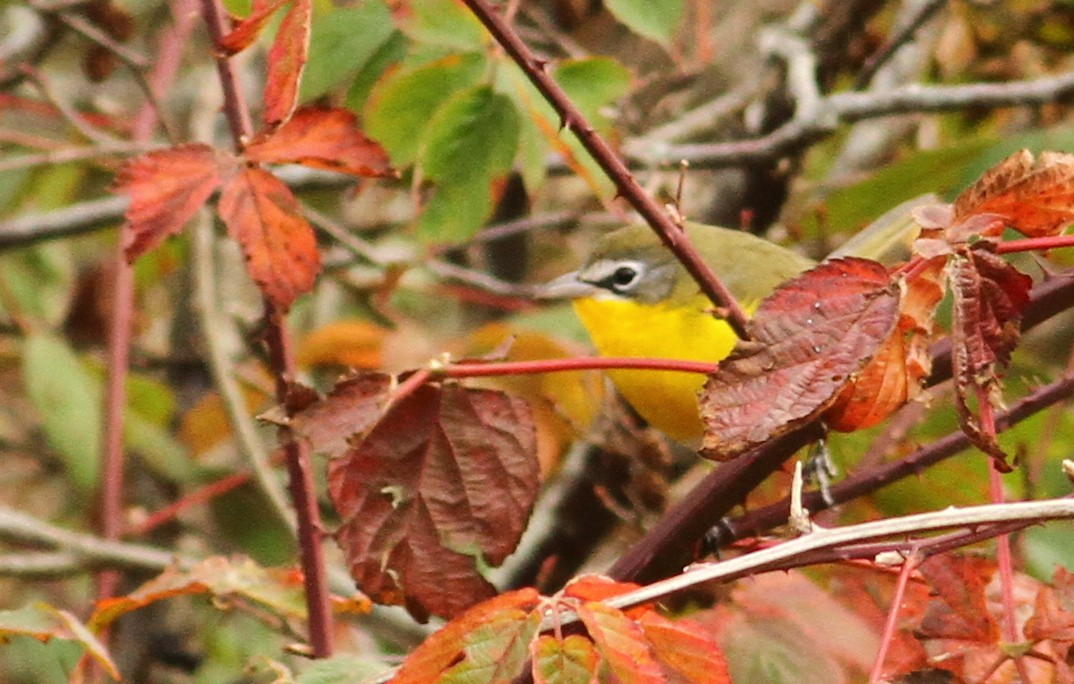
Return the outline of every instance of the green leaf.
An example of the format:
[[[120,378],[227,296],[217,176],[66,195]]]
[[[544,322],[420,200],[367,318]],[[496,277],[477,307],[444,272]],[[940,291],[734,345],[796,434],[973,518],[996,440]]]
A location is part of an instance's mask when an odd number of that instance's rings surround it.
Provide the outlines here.
[[[426,178],[440,182],[458,184],[481,180],[485,181],[509,171],[517,149],[520,126],[518,113],[509,98],[492,90],[490,86],[478,86],[456,94],[440,107],[430,122],[422,154],[421,164]]]
[[[367,133],[387,149],[395,166],[401,167],[412,162],[417,158],[424,132],[435,111],[457,91],[474,85],[482,76],[485,66],[484,55],[472,54],[454,54],[408,71],[398,71],[385,77],[374,87],[366,104],[365,116]]]
[[[61,652],[64,644],[77,644],[104,668],[112,678],[118,680],[120,675],[105,646],[72,614],[44,603],[38,603],[13,610],[0,611],[0,643],[5,643],[13,637],[29,637],[46,645],[51,657],[58,661],[67,660],[67,655]]]
[[[37,320],[51,327],[58,326],[68,314],[74,295],[75,268],[70,243],[52,242],[18,250],[0,257],[0,281],[11,299],[6,299],[0,310],[8,315],[17,314]]]
[[[25,340],[23,349],[22,372],[28,395],[41,417],[42,425],[49,443],[61,457],[72,481],[80,490],[87,492],[96,487],[99,467],[101,416],[101,386],[84,366],[70,347],[61,339],[45,333],[32,333]]]
[[[402,30],[417,42],[426,43],[448,47],[462,51],[483,50],[486,40],[484,29],[478,20],[457,0],[412,0],[409,7],[412,13],[402,24]]]
[[[486,182],[479,181],[468,183],[449,183],[435,188],[431,197],[426,203],[419,222],[418,233],[421,238],[429,242],[456,242],[463,241],[473,236],[481,227],[492,211],[491,191]]]
[[[383,680],[390,668],[384,664],[362,657],[354,655],[338,655],[330,658],[312,661],[305,665],[295,680],[295,684],[370,684]]]
[[[610,12],[634,32],[667,46],[670,44],[683,13],[684,0],[606,0],[605,5]]]
[[[303,77],[300,93],[300,100],[307,101],[321,96],[363,70],[395,32],[390,11],[382,0],[367,0],[353,7],[339,7],[317,15],[313,20],[309,58]]]
[[[373,88],[391,66],[402,61],[407,56],[407,39],[402,33],[396,30],[379,46],[377,50],[356,73],[346,96],[346,103],[347,107],[356,111],[362,111]]]
[[[631,73],[616,61],[608,58],[587,58],[589,59],[568,60],[559,64],[553,74],[555,79],[590,123],[603,133],[608,130],[610,122],[602,110],[626,95],[629,91],[631,80]]]

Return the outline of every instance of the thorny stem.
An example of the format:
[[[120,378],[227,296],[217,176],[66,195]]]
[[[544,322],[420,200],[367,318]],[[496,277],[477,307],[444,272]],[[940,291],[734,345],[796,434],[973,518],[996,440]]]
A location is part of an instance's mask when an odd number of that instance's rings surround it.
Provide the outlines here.
[[[290,440],[285,429],[281,428],[280,437],[289,476],[289,489],[297,515],[298,533],[308,615],[307,621],[312,656],[320,658],[332,655],[332,625],[326,567],[322,546],[325,533],[321,524],[312,475],[308,445],[300,440]],[[268,347],[271,366],[276,376],[277,401],[286,404],[289,382],[294,376],[294,356],[285,314],[265,300],[265,340]],[[216,57],[218,71],[224,95],[224,107],[236,148],[240,149],[253,132],[251,116],[238,86],[234,65],[221,52]],[[219,46],[226,30],[224,10],[220,0],[202,0],[202,12],[213,46]]]
[[[725,284],[716,277],[687,239],[686,234],[660,205],[642,189],[621,158],[593,128],[547,71],[547,63],[535,55],[513,30],[485,0],[463,0],[561,117],[562,126],[573,131],[581,143],[603,169],[615,185],[619,194],[629,201],[675,255],[709,298],[727,311],[726,319],[741,339],[749,339],[746,327],[746,315]]]

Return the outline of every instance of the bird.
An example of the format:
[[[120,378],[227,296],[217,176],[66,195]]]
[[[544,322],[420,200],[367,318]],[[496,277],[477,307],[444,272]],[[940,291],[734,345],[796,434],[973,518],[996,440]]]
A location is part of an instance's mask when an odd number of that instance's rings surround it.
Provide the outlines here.
[[[714,314],[716,307],[647,224],[629,224],[601,235],[584,265],[537,288],[539,299],[569,299],[600,357],[658,358],[717,363],[731,354],[739,339],[730,325]],[[713,272],[721,279],[748,315],[753,313],[762,300],[782,284],[814,266],[816,262],[792,250],[744,231],[687,221],[683,227],[690,242]],[[697,398],[706,378],[703,374],[689,372],[618,369],[607,371],[620,394],[647,423],[681,444],[697,448],[704,433]],[[912,208],[936,201],[935,195],[924,195],[898,205],[850,240],[829,259],[850,254],[893,262],[917,232],[916,223],[909,219]]]

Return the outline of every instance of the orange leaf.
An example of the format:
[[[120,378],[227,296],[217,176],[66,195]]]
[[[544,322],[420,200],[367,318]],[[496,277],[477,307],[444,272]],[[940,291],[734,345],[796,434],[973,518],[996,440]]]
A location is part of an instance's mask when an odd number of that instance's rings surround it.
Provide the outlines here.
[[[286,311],[298,296],[310,290],[320,269],[320,257],[312,229],[300,214],[297,201],[287,186],[270,173],[258,168],[246,167],[226,182],[219,198],[218,210],[231,236],[239,242],[246,258],[248,272],[268,299],[280,310]]]
[[[525,402],[495,391],[470,389],[451,383],[442,386],[424,385],[398,401],[370,431],[343,456],[329,463],[329,493],[344,523],[336,535],[357,584],[377,601],[404,604],[418,618],[430,614],[449,617],[496,593],[475,567],[475,553],[496,566],[514,549],[530,514],[537,490],[537,467],[532,419]]]
[[[893,332],[898,319],[898,288],[883,265],[865,259],[849,258],[825,262],[780,287],[764,301],[749,325],[751,341],[740,344],[707,381],[700,398],[705,434],[702,452],[706,457],[727,460],[753,446],[785,433],[826,410],[875,355]]]
[[[589,602],[576,607],[577,612],[602,658],[604,664],[619,681],[642,684],[664,684],[666,680],[661,668],[654,658],[642,629],[621,611],[597,602]]]
[[[219,47],[228,55],[233,55],[249,47],[259,35],[270,18],[279,8],[292,0],[254,0],[250,15],[237,24],[230,32],[221,39]]]
[[[295,0],[281,23],[267,58],[268,68],[265,87],[263,120],[267,127],[275,127],[289,118],[297,105],[299,85],[308,58],[311,24],[311,0]]]
[[[500,595],[474,606],[457,617],[427,639],[409,655],[394,678],[391,684],[422,684],[439,680],[440,676],[455,664],[474,656],[475,634],[481,629],[484,636],[501,629],[508,633],[508,638],[495,642],[494,654],[501,656],[509,650],[524,647],[535,632],[541,616],[535,610],[541,598],[533,588],[526,588]],[[511,676],[494,680],[484,678],[479,681],[510,681]]]
[[[115,192],[128,196],[131,202],[124,214],[131,230],[125,235],[125,255],[132,261],[172,235],[177,234],[209,198],[221,182],[220,166],[224,162],[213,148],[202,144],[190,144],[148,153],[128,160],[119,170],[113,188]]]
[[[908,401],[918,395],[931,370],[931,357],[928,351],[928,345],[933,328],[935,310],[942,298],[944,291],[941,282],[946,259],[939,257],[933,259],[906,283],[900,302],[900,317],[896,330],[885,342],[869,363],[839,395],[833,404],[824,414],[825,424],[833,430],[848,432],[867,428],[879,423]]]
[[[670,620],[654,611],[649,611],[637,620],[658,661],[690,682],[706,682],[712,684],[730,684],[731,680],[726,661],[714,635],[701,626],[686,619]]]
[[[582,635],[572,634],[561,639],[553,635],[543,635],[533,642],[531,649],[533,677],[535,684],[598,684],[597,673],[600,662],[599,656],[592,641]]]
[[[305,107],[294,112],[293,116],[276,129],[260,133],[246,146],[243,155],[251,161],[269,163],[294,163],[357,176],[394,176],[386,153],[380,145],[360,132],[355,114],[347,110]]]
[[[1010,227],[1030,237],[1039,237],[1055,235],[1074,220],[1074,155],[1056,152],[1043,152],[1036,160],[1029,150],[1022,149],[1002,161],[983,174],[981,178],[959,196],[954,203],[955,220],[960,223],[971,216],[991,214],[1003,217]]]

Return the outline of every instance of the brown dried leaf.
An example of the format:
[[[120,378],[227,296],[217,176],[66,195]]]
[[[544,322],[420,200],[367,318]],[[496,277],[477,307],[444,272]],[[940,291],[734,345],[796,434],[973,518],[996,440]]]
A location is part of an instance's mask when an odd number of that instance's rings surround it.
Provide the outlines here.
[[[226,35],[221,39],[219,47],[228,55],[233,55],[249,47],[258,37],[271,17],[278,9],[292,0],[254,0],[250,15],[241,21]]]
[[[131,198],[125,215],[129,228],[124,237],[126,258],[131,261],[160,244],[164,239],[178,233],[208,199],[221,183],[221,165],[225,161],[213,148],[202,144],[189,144],[144,154],[130,159],[120,168],[113,186],[113,191]]]
[[[1029,150],[1022,149],[988,170],[979,180],[962,193],[954,202],[955,221],[960,223],[974,215],[994,215],[1002,217],[1010,227],[1030,237],[1040,237],[1054,235],[1074,220],[1074,155],[1056,152],[1043,152],[1036,160]],[[1002,228],[1001,224],[993,233],[998,235]]]
[[[358,128],[355,114],[345,109],[304,107],[294,112],[293,116],[277,128],[259,133],[246,147],[243,154],[250,161],[268,163],[294,163],[356,176],[395,176],[386,153],[379,144],[365,136]]]
[[[741,344],[708,380],[699,400],[705,431],[702,453],[707,457],[727,460],[751,447],[778,436],[811,419],[830,406],[843,388],[857,376],[891,335],[898,320],[898,285],[891,282],[886,267],[866,259],[848,258],[826,262],[783,285],[762,303],[750,325],[751,342]]]
[[[299,85],[308,58],[311,28],[311,0],[294,0],[281,23],[267,57],[268,70],[265,87],[263,120],[267,128],[272,128],[287,120],[294,111],[298,100]]]
[[[226,182],[219,198],[218,210],[232,237],[241,244],[247,263],[247,271],[265,295],[278,309],[286,311],[298,296],[310,290],[320,269],[320,256],[313,231],[301,214],[295,197],[284,183],[268,172],[256,167],[246,167]]]
[[[530,514],[537,489],[536,447],[532,420],[525,402],[495,391],[467,389],[452,383],[441,386],[424,385],[394,404],[377,424],[342,457],[329,464],[329,493],[344,523],[336,534],[357,584],[378,602],[404,603],[413,614],[451,616],[496,593],[474,566],[475,555],[496,566],[514,549]]]

